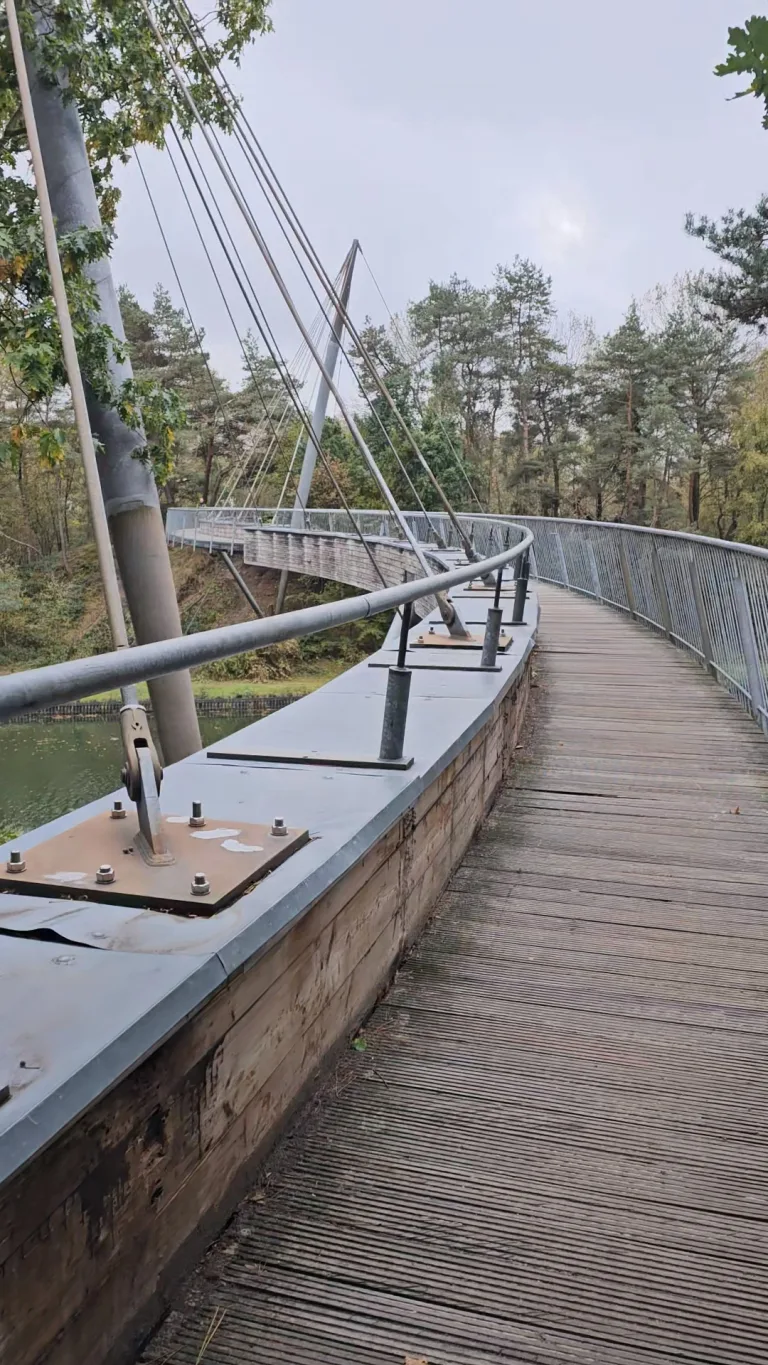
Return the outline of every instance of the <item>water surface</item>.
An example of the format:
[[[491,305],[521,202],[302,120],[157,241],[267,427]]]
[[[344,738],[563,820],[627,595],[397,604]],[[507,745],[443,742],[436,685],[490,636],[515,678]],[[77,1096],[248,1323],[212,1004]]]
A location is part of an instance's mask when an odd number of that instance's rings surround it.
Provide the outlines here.
[[[29,830],[119,788],[122,757],[118,720],[99,720],[0,724],[0,829],[7,828],[19,833]],[[249,723],[247,717],[234,715],[226,717],[201,717],[201,727],[204,745],[220,739]]]

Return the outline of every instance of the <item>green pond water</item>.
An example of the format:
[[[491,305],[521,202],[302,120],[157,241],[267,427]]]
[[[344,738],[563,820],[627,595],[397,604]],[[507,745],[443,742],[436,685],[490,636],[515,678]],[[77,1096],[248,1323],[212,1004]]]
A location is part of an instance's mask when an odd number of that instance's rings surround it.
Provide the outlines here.
[[[70,722],[45,722],[0,725],[0,829],[25,832],[120,787],[121,749],[117,719]],[[248,723],[244,716],[201,718],[201,727],[204,745],[224,737]]]

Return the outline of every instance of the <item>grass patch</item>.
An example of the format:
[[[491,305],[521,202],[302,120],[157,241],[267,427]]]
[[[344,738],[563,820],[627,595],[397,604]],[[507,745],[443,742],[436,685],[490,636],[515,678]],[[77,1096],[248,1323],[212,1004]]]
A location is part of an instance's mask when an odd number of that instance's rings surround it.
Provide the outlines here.
[[[193,673],[193,689],[196,699],[221,699],[241,697],[262,696],[305,695],[324,685],[344,671],[347,665],[340,661],[334,661],[323,668],[304,672],[286,677],[257,682],[244,679],[222,680],[197,679]],[[93,694],[82,700],[103,702],[119,699],[119,690],[113,690]],[[140,699],[145,700],[149,697],[147,684],[139,684],[138,688]]]

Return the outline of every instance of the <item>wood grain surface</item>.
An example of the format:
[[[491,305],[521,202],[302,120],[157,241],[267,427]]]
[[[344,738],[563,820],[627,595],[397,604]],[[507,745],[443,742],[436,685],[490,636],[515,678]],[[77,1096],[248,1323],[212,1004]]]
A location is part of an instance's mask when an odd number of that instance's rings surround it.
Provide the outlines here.
[[[441,900],[437,915],[351,1051],[270,1158],[260,1181],[182,1294],[142,1361],[193,1365],[212,1324],[204,1365],[401,1365],[410,1357],[435,1365],[682,1365],[762,1365],[768,1358],[768,919],[766,911],[768,748],[755,725],[700,667],[639,626],[583,599],[544,588],[534,740]]]

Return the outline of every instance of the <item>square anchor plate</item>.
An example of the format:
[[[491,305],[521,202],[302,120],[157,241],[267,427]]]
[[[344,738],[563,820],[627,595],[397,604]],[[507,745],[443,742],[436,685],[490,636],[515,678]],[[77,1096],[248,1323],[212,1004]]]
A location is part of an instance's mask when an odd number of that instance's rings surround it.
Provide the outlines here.
[[[482,649],[484,641],[484,633],[473,633],[466,637],[455,637],[443,631],[431,633],[427,631],[419,635],[414,642],[409,643],[409,650],[429,648],[478,649]],[[502,630],[499,641],[498,652],[505,652],[513,642],[513,637]]]
[[[148,866],[133,843],[138,832],[130,818],[118,821],[103,813],[25,851],[26,871],[9,875],[3,866],[0,870],[1,890],[72,898],[211,916],[234,900],[238,894],[270,872],[308,842],[309,831],[289,828],[285,835],[272,835],[270,826],[236,821],[216,821],[209,816],[203,829],[190,829],[187,817],[173,816],[163,818],[164,833],[175,862],[165,866]],[[192,894],[191,883],[196,873],[204,873],[211,889],[205,896]],[[96,869],[108,863],[116,873],[114,883],[103,885],[96,882]]]
[[[484,594],[490,596],[495,596],[495,585],[486,585],[481,578],[480,580],[472,580],[469,584],[464,586],[464,590],[473,594]],[[516,590],[515,585],[515,580],[506,580],[500,594],[501,598],[508,597],[514,597]],[[505,586],[508,581],[512,586]]]

